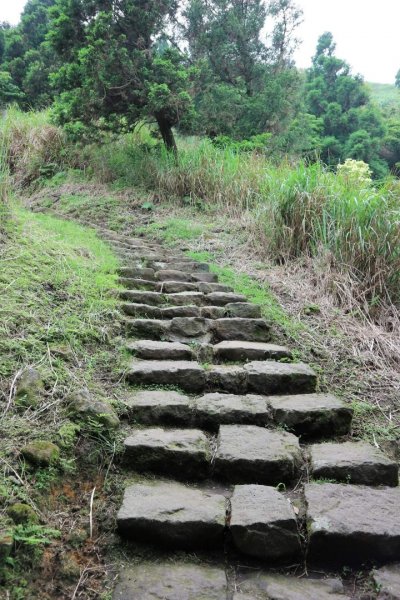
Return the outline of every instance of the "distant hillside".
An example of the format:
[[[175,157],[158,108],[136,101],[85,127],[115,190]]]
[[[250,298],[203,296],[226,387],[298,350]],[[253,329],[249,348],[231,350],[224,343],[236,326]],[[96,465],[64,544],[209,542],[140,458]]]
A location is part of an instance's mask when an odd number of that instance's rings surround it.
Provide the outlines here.
[[[366,84],[370,91],[372,97],[378,105],[387,107],[391,105],[400,105],[400,89],[396,88],[394,84],[389,84],[373,83],[367,82]]]

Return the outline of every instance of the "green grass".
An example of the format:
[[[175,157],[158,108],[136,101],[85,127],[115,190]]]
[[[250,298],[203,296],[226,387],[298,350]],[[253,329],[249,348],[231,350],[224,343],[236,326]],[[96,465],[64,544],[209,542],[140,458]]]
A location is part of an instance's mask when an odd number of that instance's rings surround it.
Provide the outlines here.
[[[98,239],[93,231],[71,222],[59,220],[47,215],[30,213],[17,207],[13,211],[14,219],[10,234],[14,240],[6,248],[0,259],[0,293],[3,300],[0,309],[0,351],[3,360],[0,366],[0,377],[9,378],[22,364],[41,363],[53,346],[66,347],[79,355],[85,354],[85,350],[106,334],[106,324],[116,307],[116,300],[111,294],[111,289],[115,287],[117,260],[108,247]],[[50,380],[55,380],[47,360],[44,367],[49,373]],[[67,384],[62,374],[58,373],[58,385]]]
[[[107,384],[115,391],[123,360],[113,333],[117,311],[116,280],[117,259],[109,247],[96,236],[94,230],[44,214],[34,214],[11,202],[5,241],[0,247],[0,356],[0,395],[2,409],[0,416],[0,462],[4,476],[0,490],[0,508],[2,515],[6,515],[8,507],[17,502],[28,503],[40,517],[41,526],[14,526],[8,519],[0,523],[0,535],[5,526],[13,535],[14,549],[5,563],[0,559],[0,578],[10,592],[10,600],[41,597],[40,580],[43,575],[42,567],[48,568],[54,552],[67,552],[66,540],[73,521],[78,528],[86,524],[86,496],[80,492],[70,507],[68,494],[75,493],[72,486],[92,486],[101,473],[104,464],[108,465],[118,446],[118,433],[109,432],[90,422],[72,422],[67,414],[65,399],[70,391],[87,387],[100,399],[107,397]],[[8,412],[4,412],[14,376],[27,365],[35,366],[44,381],[44,390],[38,402],[30,405],[11,402]],[[34,469],[22,460],[19,451],[26,443],[38,440],[51,441],[59,446],[61,455],[57,463],[47,468]],[[81,517],[75,513],[64,529],[57,516],[60,510],[65,515],[79,500],[85,505]],[[42,562],[46,544],[53,548],[46,567]],[[61,493],[52,495],[53,487],[59,488]],[[24,482],[21,486],[15,474]],[[66,485],[67,495],[62,492]]]
[[[382,107],[389,105],[396,105],[400,104],[400,90],[393,84],[387,84],[375,83],[368,82],[366,85],[371,94],[372,98],[376,103]]]
[[[83,149],[72,149],[66,145],[62,133],[50,124],[46,113],[22,115],[12,110],[0,130],[0,138],[5,139],[13,160],[14,178],[19,184],[43,183],[49,180],[53,184],[52,169],[66,173],[65,162],[80,164],[93,179],[108,183],[118,190],[131,186],[152,196],[143,203],[144,209],[154,210],[158,202],[173,201],[211,215],[218,213],[232,219],[244,219],[246,235],[272,260],[287,261],[303,257],[325,256],[333,272],[339,274],[346,283],[343,302],[352,297],[353,304],[374,318],[384,312],[388,305],[400,305],[400,276],[399,181],[389,178],[383,182],[367,182],[332,172],[319,163],[281,161],[278,166],[261,154],[237,151],[231,148],[216,148],[209,140],[179,138],[179,160],[175,161],[153,138],[148,128],[140,127],[133,133]],[[63,198],[59,207],[78,217],[82,207],[88,214],[89,198]],[[107,210],[118,211],[111,199],[96,199],[97,208],[103,215]],[[124,229],[123,215],[116,215],[112,225],[115,229]],[[197,232],[195,223],[187,233],[188,239]]]
[[[141,228],[138,228],[138,233],[144,232],[149,233],[155,233],[161,236],[167,244],[174,244],[178,240],[193,240],[203,235],[212,226],[203,223],[174,218],[171,218],[161,223],[157,221]]]

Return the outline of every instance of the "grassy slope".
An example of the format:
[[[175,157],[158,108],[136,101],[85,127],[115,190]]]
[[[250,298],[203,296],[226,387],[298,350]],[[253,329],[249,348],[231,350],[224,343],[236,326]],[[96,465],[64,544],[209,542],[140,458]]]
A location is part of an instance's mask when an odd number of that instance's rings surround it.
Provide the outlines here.
[[[106,397],[114,380],[113,367],[118,371],[119,354],[112,339],[116,306],[115,288],[117,260],[108,247],[90,230],[75,223],[62,221],[51,216],[33,214],[16,205],[11,211],[6,244],[0,245],[0,354],[2,358],[0,366],[1,396],[5,407],[13,379],[20,368],[30,365],[38,369],[45,383],[45,393],[36,407],[12,405],[9,411],[0,417],[0,459],[4,473],[0,486],[0,531],[13,531],[15,543],[14,550],[0,571],[0,582],[8,591],[10,600],[60,598],[70,598],[79,578],[81,570],[88,566],[95,568],[90,586],[96,591],[84,597],[97,599],[103,597],[97,586],[96,577],[104,587],[104,569],[97,559],[99,548],[87,538],[87,509],[90,491],[97,484],[96,513],[104,510],[106,500],[102,486],[102,474],[115,450],[113,433],[102,430],[93,423],[72,422],[66,415],[63,400],[69,391],[86,386],[98,397]],[[32,440],[45,440],[55,442],[61,448],[61,457],[58,463],[49,468],[32,469],[20,458],[19,449]],[[14,526],[7,520],[7,510],[17,502],[29,503],[36,513],[39,523]],[[107,522],[106,512],[102,521]]]
[[[98,188],[99,197],[92,197],[89,184],[87,193],[77,188],[73,201],[68,187],[53,206],[63,214],[89,220],[97,218],[93,206],[102,206],[101,220],[117,231],[144,234],[163,239],[167,245],[181,245],[184,240],[192,257],[210,262],[212,270],[218,274],[221,281],[233,286],[237,292],[245,294],[253,301],[261,305],[263,314],[273,325],[275,341],[288,344],[294,350],[297,358],[311,364],[320,374],[322,390],[338,393],[355,407],[354,434],[372,442],[379,440],[392,452],[397,435],[398,419],[387,418],[392,412],[393,390],[396,385],[391,368],[386,369],[387,358],[374,360],[374,352],[365,352],[376,339],[383,336],[382,332],[368,325],[361,325],[348,309],[339,309],[335,300],[335,290],[329,277],[330,266],[323,264],[324,273],[319,273],[300,261],[298,273],[283,266],[281,270],[268,264],[255,253],[247,232],[240,221],[228,217],[219,211],[202,210],[165,203],[153,206],[151,211],[141,209],[143,198],[139,192],[137,204],[133,200],[137,193],[134,189],[128,190],[126,196],[121,196],[105,187],[102,194]],[[51,191],[43,189],[34,202],[38,205],[52,206]],[[316,289],[311,282],[315,280],[320,285],[327,274],[328,289]],[[278,284],[271,288],[269,281],[274,281],[275,272],[278,276]],[[303,284],[308,282],[312,284],[304,292]],[[79,214],[75,214],[75,205],[79,205]],[[349,334],[353,342],[349,347]],[[381,392],[377,394],[377,381]],[[296,288],[298,277],[298,293]]]
[[[395,85],[391,84],[371,83],[369,82],[366,84],[371,94],[372,98],[378,105],[382,106],[390,104],[400,104],[400,91]]]

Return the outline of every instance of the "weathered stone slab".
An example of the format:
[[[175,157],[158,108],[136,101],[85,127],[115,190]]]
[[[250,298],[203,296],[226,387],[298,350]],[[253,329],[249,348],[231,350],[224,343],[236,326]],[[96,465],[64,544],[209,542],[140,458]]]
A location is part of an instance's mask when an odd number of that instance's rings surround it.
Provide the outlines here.
[[[325,483],[327,484],[306,484],[305,489],[305,496],[308,507],[307,514],[309,537],[309,556],[311,560],[342,565],[357,564],[370,560],[388,561],[397,559],[400,555],[400,488],[372,488],[364,486]]]
[[[187,271],[193,273],[208,273],[210,269],[209,264],[205,263],[190,261],[190,259],[185,259],[181,257],[176,263],[175,261],[174,267],[178,270],[183,271]]]
[[[193,281],[199,282],[214,283],[218,283],[218,276],[214,273],[194,273],[193,271],[192,275],[191,273]]]
[[[194,283],[179,281],[166,281],[164,282],[160,282],[156,283],[156,290],[162,293],[173,294],[185,292],[190,291],[201,291],[198,286],[203,284]]]
[[[202,306],[204,307],[200,307],[200,313],[201,317],[208,319],[218,319],[226,317],[225,312],[225,307],[221,306]]]
[[[201,316],[199,307],[195,305],[184,305],[182,306],[173,306],[165,307],[161,308],[161,318],[172,319],[178,317],[199,317]]]
[[[246,302],[246,296],[239,294],[233,293],[217,292],[213,292],[206,295],[206,301],[207,305],[220,306],[224,306],[229,303]]]
[[[321,478],[332,479],[349,483],[369,485],[383,485],[394,486],[398,485],[398,464],[386,457],[378,448],[365,442],[327,443],[318,444],[310,447],[312,476],[317,479]]]
[[[292,393],[305,393],[314,392],[317,384],[317,377],[314,371],[308,365],[301,363],[282,363],[271,361],[256,361],[243,365],[248,374],[248,387],[249,391],[259,394]]]
[[[173,269],[169,269],[165,270],[160,270],[155,273],[155,278],[159,281],[175,281],[188,282],[192,281],[191,274],[186,272],[180,271]]]
[[[123,277],[134,279],[141,279],[154,281],[155,277],[155,273],[153,269],[147,268],[123,267],[118,268],[118,274]]]
[[[119,277],[119,283],[125,287],[129,289],[139,290],[158,291],[159,284],[156,282],[143,279],[139,278],[133,278]]]
[[[176,342],[169,342],[149,340],[141,340],[128,343],[126,348],[139,359],[150,360],[192,360],[194,356],[193,350],[187,345]]]
[[[170,323],[166,320],[146,319],[132,319],[126,318],[124,322],[128,335],[139,339],[160,340],[164,339],[168,332]]]
[[[204,296],[201,292],[195,291],[187,291],[189,292],[171,293],[166,296],[168,304],[173,305],[180,306],[184,306],[189,304],[192,305],[201,306],[204,300]]]
[[[242,341],[265,342],[269,341],[270,337],[270,328],[266,322],[262,319],[223,318],[225,319],[219,319],[212,322],[212,330],[215,343],[226,340],[233,341]]]
[[[205,429],[214,431],[219,429],[219,425],[236,424],[249,424],[253,425],[264,426],[271,422],[271,411],[264,397],[253,395],[240,395],[217,393],[209,393],[194,400],[194,418],[196,425]]]
[[[152,428],[134,430],[124,443],[125,449],[124,461],[135,470],[142,471],[151,471],[181,479],[202,479],[207,477],[210,471],[211,451],[210,443],[207,437],[202,431],[195,429],[174,429]]]
[[[141,304],[151,305],[155,306],[159,306],[165,303],[165,296],[157,292],[147,291],[124,290],[120,292],[119,297],[123,300],[134,303]]]
[[[212,283],[200,282],[199,281],[198,286],[199,291],[205,294],[209,294],[215,292],[233,293],[233,288],[229,286],[223,284],[217,283]]]
[[[156,482],[147,484],[134,484],[128,487],[125,491],[123,502],[117,516],[118,529],[122,535],[130,537],[136,541],[143,541],[147,543],[154,543],[172,548],[194,549],[205,547],[214,551],[219,548],[223,549],[223,535],[225,523],[225,512],[226,500],[224,496],[201,489],[192,488],[182,484],[166,482]]]
[[[214,356],[217,361],[250,361],[272,359],[278,360],[282,358],[291,358],[291,352],[285,347],[266,343],[242,341],[224,341],[214,345],[213,350]]]
[[[192,403],[189,397],[175,391],[163,390],[150,390],[138,392],[129,397],[125,403],[127,407],[129,419],[142,424],[157,425],[179,425],[190,426],[192,419]]]
[[[343,583],[338,579],[319,579],[294,577],[275,574],[265,574],[261,572],[254,574],[247,574],[239,583],[239,591],[234,593],[233,600],[345,600],[350,597],[344,595]]]
[[[288,500],[273,487],[254,485],[240,485],[235,487],[231,502],[231,523],[230,528],[232,535],[233,541],[238,550],[247,555],[268,560],[288,559],[300,553],[300,545],[295,514]]]
[[[395,563],[397,564],[388,565],[373,571],[373,578],[378,590],[379,590],[378,597],[379,600],[400,600],[400,563]]]
[[[330,394],[310,393],[308,394],[281,396],[271,396],[268,400],[272,408],[275,421],[280,424],[299,435],[313,437],[322,437],[334,435],[344,435],[350,432],[353,413],[353,409],[343,401]]]
[[[204,369],[199,364],[194,361],[178,361],[166,360],[164,361],[136,361],[132,362],[126,374],[126,380],[134,385],[153,386],[172,386],[179,387],[183,390],[188,392],[197,393],[204,391],[206,383],[206,377]]]
[[[225,572],[223,568],[186,563],[181,564],[170,561],[162,564],[152,563],[141,563],[127,567],[122,571],[113,595],[113,600],[227,600],[227,586]]]
[[[268,485],[276,485],[282,482],[290,482],[297,476],[302,460],[298,439],[292,434],[286,432],[276,431],[250,425],[222,425],[219,432],[218,445],[214,465],[215,474],[223,479],[232,483],[256,483]]]
[[[156,306],[143,304],[131,303],[124,303],[121,308],[124,313],[130,316],[137,318],[162,319],[163,317],[161,308]]]
[[[176,339],[179,340],[187,338],[204,338],[209,330],[209,321],[201,318],[177,317],[171,320],[170,329],[170,335]]]
[[[235,303],[229,303],[225,305],[226,313],[226,317],[249,318],[253,318],[257,319],[261,318],[261,310],[260,306],[252,303],[246,302],[237,302]]]
[[[241,394],[245,394],[247,390],[247,375],[241,366],[231,365],[212,365],[206,370],[207,388],[212,391],[234,393]]]

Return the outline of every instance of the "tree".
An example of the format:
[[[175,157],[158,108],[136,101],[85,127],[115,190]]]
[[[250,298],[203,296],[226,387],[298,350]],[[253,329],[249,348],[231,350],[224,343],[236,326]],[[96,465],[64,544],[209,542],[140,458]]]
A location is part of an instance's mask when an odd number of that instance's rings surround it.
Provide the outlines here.
[[[48,10],[53,4],[55,0],[28,0],[21,17],[21,21],[16,27],[12,27],[3,25],[0,29],[0,56],[1,68],[10,74],[14,85],[18,87],[21,91],[19,103],[23,106],[40,108],[49,104],[52,97],[48,79],[49,73],[53,65],[54,54],[49,53],[45,40],[48,29]]]
[[[144,3],[140,0],[58,0],[51,12],[51,22],[48,41],[63,63],[52,77],[52,83],[57,93],[55,113],[59,123],[66,124],[70,131],[81,131],[82,125],[95,132],[101,128],[113,131],[125,131],[145,117],[156,121],[167,149],[177,151],[172,129],[192,111],[192,103],[188,91],[190,80],[190,71],[187,67],[185,55],[161,38],[169,19],[175,17],[178,8],[176,0],[150,0]]]
[[[184,36],[188,42],[190,58],[198,69],[198,78],[193,88],[194,100],[199,117],[196,132],[213,136],[221,134],[242,138],[266,132],[278,133],[286,128],[296,110],[297,96],[301,81],[291,59],[296,42],[293,35],[302,15],[291,0],[270,0],[266,2],[259,0],[190,0],[184,12]],[[265,26],[270,21],[271,33],[267,39],[264,34]],[[218,115],[220,105],[222,109]]]
[[[385,134],[385,128],[382,116],[378,109],[371,103],[369,95],[361,77],[352,75],[348,64],[335,56],[335,44],[331,33],[326,32],[319,38],[315,54],[312,60],[312,66],[306,73],[306,110],[321,121],[321,139],[319,145],[322,159],[328,164],[336,165],[348,158],[363,160],[372,166],[376,175],[382,175],[385,168],[379,156],[382,140]]]
[[[4,71],[0,71],[0,108],[4,108],[8,104],[19,101],[23,97],[22,93],[17,86],[14,85],[11,77],[10,73]]]

